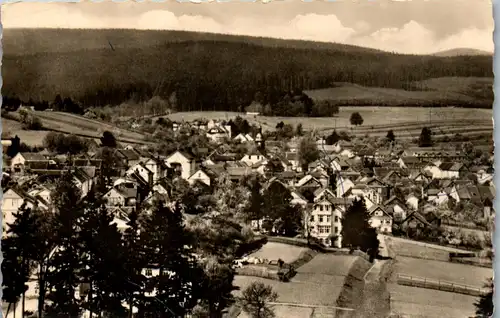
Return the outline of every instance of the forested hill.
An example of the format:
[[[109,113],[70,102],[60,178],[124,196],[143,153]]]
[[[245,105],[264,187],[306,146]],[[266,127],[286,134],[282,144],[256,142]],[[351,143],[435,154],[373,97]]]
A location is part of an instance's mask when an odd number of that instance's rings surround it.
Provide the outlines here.
[[[27,99],[52,101],[57,94],[71,98],[86,106],[117,104],[130,99],[147,99],[155,95],[167,98],[175,94],[178,110],[236,110],[251,103],[259,91],[263,103],[276,103],[286,91],[295,90],[301,91],[331,87],[334,82],[346,82],[367,86],[408,89],[414,89],[413,82],[440,77],[492,77],[492,58],[485,56],[459,56],[445,57],[396,54],[352,46],[302,41],[293,41],[186,32],[118,30],[13,30],[5,29],[3,36],[3,94]]]

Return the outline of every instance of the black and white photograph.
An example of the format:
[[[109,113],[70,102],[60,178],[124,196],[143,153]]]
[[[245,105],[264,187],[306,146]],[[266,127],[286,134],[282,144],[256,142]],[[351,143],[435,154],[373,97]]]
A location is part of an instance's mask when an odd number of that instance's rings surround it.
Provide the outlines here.
[[[231,1],[162,1],[2,2],[1,7],[1,91],[2,193],[1,280],[2,318],[485,318],[493,316],[494,202],[493,82],[494,22],[491,0],[385,0],[305,1],[293,0]]]

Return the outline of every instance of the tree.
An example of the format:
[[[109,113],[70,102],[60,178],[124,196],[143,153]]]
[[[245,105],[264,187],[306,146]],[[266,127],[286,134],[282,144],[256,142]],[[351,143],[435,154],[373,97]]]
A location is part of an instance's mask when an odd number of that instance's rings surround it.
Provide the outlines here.
[[[223,318],[223,310],[234,303],[234,297],[232,294],[233,291],[239,289],[233,285],[233,283],[235,272],[230,263],[221,263],[221,261],[215,257],[211,257],[204,263],[204,277],[202,302],[204,303],[208,310],[208,316],[211,318]]]
[[[83,208],[80,200],[81,196],[81,192],[74,182],[72,174],[68,172],[63,175],[57,182],[54,190],[51,196],[55,211],[54,216],[54,242],[57,247],[52,256],[49,263],[49,268],[54,269],[47,273],[48,292],[47,299],[51,302],[46,308],[47,315],[51,317],[69,316],[76,317],[81,313],[80,300],[75,297],[75,290],[80,282],[80,278],[78,274],[80,272],[82,263],[82,252],[79,232],[80,228],[79,222],[83,215]]]
[[[376,230],[370,226],[369,219],[370,217],[368,213],[363,199],[355,199],[352,204],[347,210],[343,219],[342,220],[342,229],[341,233],[343,242],[343,245],[353,248],[358,248],[370,255],[372,261],[378,254],[379,242],[377,236]]]
[[[351,114],[350,121],[351,125],[357,126],[362,125],[364,121],[362,117],[359,112],[355,112]]]
[[[327,135],[326,141],[325,139],[327,145],[333,145],[337,143],[340,139],[340,137],[337,133],[335,129],[328,137]]]
[[[256,176],[250,180],[250,196],[249,203],[245,209],[245,213],[248,221],[253,220],[258,220],[262,219],[264,210],[264,206],[263,205],[264,201],[262,193],[262,187],[260,181]],[[260,229],[260,222],[258,222],[259,231]]]
[[[430,129],[426,127],[423,127],[418,141],[419,147],[428,147],[432,146],[432,133]]]
[[[145,249],[145,256],[150,266],[159,270],[159,274],[148,279],[146,283],[148,288],[156,291],[156,296],[146,305],[142,309],[152,313],[157,313],[156,317],[162,317],[161,313],[168,312],[175,316],[183,316],[195,306],[200,298],[203,271],[199,267],[193,254],[194,238],[190,232],[184,228],[181,210],[179,205],[170,208],[158,202],[153,208],[150,216],[145,219],[144,229],[141,233],[141,244]]]
[[[10,237],[6,238],[2,239],[2,251],[3,259],[1,267],[3,276],[2,285],[2,300],[8,304],[6,315],[7,318],[8,316],[12,305],[14,305],[14,311],[20,297],[24,294],[25,290],[24,287],[27,279],[20,269],[21,266],[20,261],[21,258],[19,250],[16,245],[15,240]]]
[[[38,225],[40,225],[40,215],[34,209],[27,207],[25,203],[18,211],[14,213],[14,222],[7,225],[9,226],[8,231],[10,243],[12,243],[15,250],[9,255],[16,256],[17,254],[19,268],[18,269],[19,273],[16,276],[17,281],[20,285],[22,293],[22,311],[24,314],[25,302],[25,293],[28,287],[24,285],[30,280],[33,262],[37,259],[38,248],[42,248],[44,243],[40,239],[46,239],[38,237]]]
[[[122,238],[121,234],[118,230],[116,224],[112,223],[114,218],[108,211],[105,206],[100,194],[94,188],[86,197],[84,203],[85,208],[82,222],[79,233],[80,241],[85,256],[83,261],[85,265],[85,269],[80,273],[83,282],[89,284],[89,292],[82,305],[91,312],[102,313],[116,317],[124,316],[125,311],[122,305],[122,301],[125,300],[125,292],[129,286],[126,283],[127,273],[123,265],[125,258],[125,250],[122,244]]]
[[[298,123],[296,127],[296,132],[295,132],[297,136],[302,136],[304,134],[303,127],[301,123]]]
[[[103,147],[116,148],[117,146],[117,141],[115,137],[112,133],[108,131],[104,131],[102,136],[100,139],[101,143]]]
[[[298,152],[299,161],[302,167],[303,171],[308,171],[309,164],[319,159],[320,154],[315,141],[312,137],[304,137],[299,141]]]
[[[252,282],[243,292],[242,302],[243,304],[243,310],[247,313],[253,318],[270,318],[275,317],[275,314],[271,307],[269,303],[274,302],[278,299],[278,294],[273,290],[271,286],[268,286],[260,282]]]
[[[491,317],[493,316],[494,308],[493,298],[494,288],[494,284],[493,279],[489,278],[484,287],[488,289],[489,291],[485,295],[481,296],[480,297],[476,303],[474,304],[476,308],[476,315],[481,318],[486,318]]]
[[[285,124],[284,123],[283,121],[279,121],[281,122],[277,123],[276,128],[277,129],[279,130],[283,128]]]
[[[395,135],[393,131],[394,130],[389,130],[386,137],[389,142],[393,143],[395,140]]]

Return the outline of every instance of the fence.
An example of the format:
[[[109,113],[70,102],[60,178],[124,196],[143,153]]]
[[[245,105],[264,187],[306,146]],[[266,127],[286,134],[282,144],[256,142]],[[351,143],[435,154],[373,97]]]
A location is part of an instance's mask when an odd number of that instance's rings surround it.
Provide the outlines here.
[[[450,220],[442,220],[442,225],[445,225],[458,228],[464,228],[473,230],[488,231],[488,229],[486,226],[478,225],[471,223],[467,223]]]
[[[486,289],[473,286],[443,281],[401,274],[399,274],[397,281],[399,285],[439,290],[444,291],[463,294],[473,296],[480,296],[490,292]]]

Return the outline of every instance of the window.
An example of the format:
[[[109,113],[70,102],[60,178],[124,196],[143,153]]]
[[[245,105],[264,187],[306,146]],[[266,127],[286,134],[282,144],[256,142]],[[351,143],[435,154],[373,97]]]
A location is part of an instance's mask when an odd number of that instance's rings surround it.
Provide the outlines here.
[[[323,205],[318,206],[320,207],[320,211],[323,211]]]
[[[323,222],[323,217],[321,214],[319,217],[319,222]]]
[[[334,229],[334,233],[337,234],[339,233],[339,231],[338,227],[335,227]]]
[[[336,215],[334,221],[337,222],[339,221],[339,217],[337,216]]]
[[[149,277],[152,276],[152,270],[150,269],[146,269],[145,274],[145,275]]]
[[[331,227],[329,226],[318,226],[318,232],[321,234],[329,234],[331,230]]]
[[[331,220],[331,218],[328,214],[326,217],[326,222],[330,222]]]

